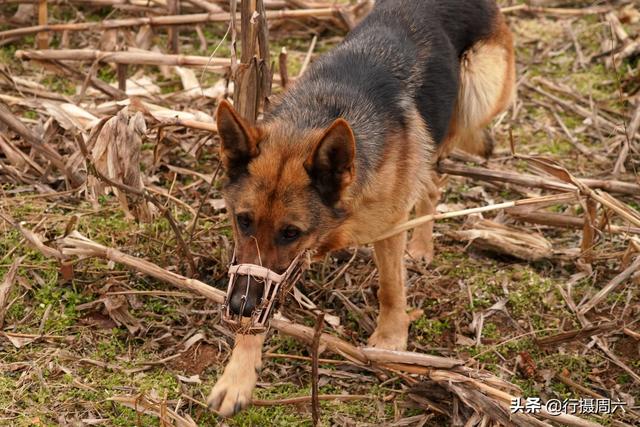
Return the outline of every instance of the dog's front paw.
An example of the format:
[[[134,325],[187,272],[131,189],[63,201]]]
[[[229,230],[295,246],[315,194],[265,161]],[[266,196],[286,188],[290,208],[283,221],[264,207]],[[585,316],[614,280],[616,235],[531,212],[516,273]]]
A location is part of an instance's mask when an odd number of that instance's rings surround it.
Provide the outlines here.
[[[370,337],[368,341],[368,346],[392,350],[405,350],[407,346],[409,324],[411,319],[409,315],[404,312],[400,312],[392,315],[379,316],[378,320],[378,324],[374,332]]]
[[[242,366],[238,363],[230,363],[225,369],[223,374],[216,383],[211,392],[207,400],[208,406],[220,414],[225,417],[231,417],[248,406],[251,401],[252,393],[256,385],[257,379],[257,373],[255,369],[249,365]]]
[[[236,344],[229,361],[223,373],[214,386],[207,400],[208,407],[225,417],[231,417],[246,407],[250,404],[253,391],[256,385],[258,374],[262,366],[261,349],[264,339],[264,335],[236,335]]]

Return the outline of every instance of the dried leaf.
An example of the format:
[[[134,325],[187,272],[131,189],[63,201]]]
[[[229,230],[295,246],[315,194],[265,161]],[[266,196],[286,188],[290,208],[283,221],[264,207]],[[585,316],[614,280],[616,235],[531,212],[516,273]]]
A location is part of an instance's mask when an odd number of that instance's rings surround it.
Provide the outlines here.
[[[185,92],[191,91],[195,89],[200,91],[200,86],[199,81],[195,73],[192,69],[177,66],[175,69],[176,72],[179,76],[181,80],[182,85]]]
[[[19,257],[14,260],[9,269],[5,275],[3,280],[0,286],[0,327],[4,326],[3,325],[7,301],[10,293],[15,281],[15,278],[18,268],[24,259],[24,257]]]
[[[226,204],[224,200],[225,199],[208,199],[207,202],[214,210],[215,211],[220,211],[225,209],[226,208]]]
[[[82,131],[88,131],[92,128],[99,122],[98,118],[87,111],[76,105],[68,103],[58,103],[47,101],[43,101],[42,104],[50,115],[66,130],[71,130],[78,129]]]
[[[64,282],[68,282],[74,279],[74,272],[73,263],[71,262],[62,262],[60,266],[59,270]]]
[[[204,334],[200,333],[196,333],[187,340],[184,342],[183,347],[184,345],[184,350],[182,351],[186,351],[199,341],[204,339],[205,338]]]
[[[102,300],[107,312],[116,324],[125,326],[129,331],[133,335],[141,329],[141,325],[140,321],[130,314],[128,310],[128,305],[126,297],[123,295],[111,295],[106,297]]]
[[[518,366],[526,379],[532,379],[536,377],[537,373],[537,366],[535,362],[529,353],[525,351],[523,351],[518,354],[517,358]]]
[[[178,374],[177,377],[181,382],[189,384],[202,384],[202,382],[198,374],[189,377],[183,376]]]
[[[511,227],[496,223],[492,221],[483,219],[473,224],[473,229],[451,232],[449,234],[458,239],[470,241],[474,245],[482,249],[497,253],[509,255],[523,260],[534,261],[551,257],[554,253],[550,242],[540,234],[531,232],[527,232]]]
[[[140,166],[140,155],[142,144],[142,138],[147,130],[143,115],[139,112],[132,114],[125,108],[105,123],[101,130],[91,151],[91,156],[93,164],[100,173],[115,182],[123,184],[136,190],[144,190]],[[88,198],[96,200],[98,196],[111,190],[117,196],[124,211],[141,221],[151,221],[153,209],[147,201],[139,197],[131,197],[116,188],[111,188],[94,176],[90,176],[88,180]]]
[[[143,395],[141,396],[115,396],[108,399],[139,412],[161,418],[161,425],[172,425],[178,427],[197,427],[197,424],[188,415],[184,416],[179,415],[174,411],[168,407],[166,402],[159,402],[152,398]]]
[[[0,134],[0,152],[4,153],[7,160],[14,166],[19,169],[21,169],[27,164],[23,158],[20,154],[18,149],[16,148],[7,140]]]
[[[33,342],[38,338],[36,337],[24,337],[6,332],[2,334],[10,341],[12,345],[18,349],[23,347]]]
[[[161,93],[161,90],[159,86],[155,84],[151,78],[147,76],[144,76],[136,78],[130,78],[126,80],[126,87],[125,91],[128,96],[137,96],[152,97]],[[112,86],[117,88],[117,83],[113,83]]]

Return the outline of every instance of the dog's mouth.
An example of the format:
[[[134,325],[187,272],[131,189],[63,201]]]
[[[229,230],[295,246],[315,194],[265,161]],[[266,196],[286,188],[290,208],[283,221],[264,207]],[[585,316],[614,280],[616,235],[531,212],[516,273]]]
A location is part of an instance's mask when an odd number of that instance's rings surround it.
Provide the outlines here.
[[[267,329],[269,320],[275,307],[280,303],[300,278],[309,261],[308,251],[299,254],[291,263],[284,273],[280,274],[263,266],[252,264],[235,264],[235,257],[228,271],[229,277],[227,292],[223,309],[223,319],[233,331],[248,334],[264,333]]]

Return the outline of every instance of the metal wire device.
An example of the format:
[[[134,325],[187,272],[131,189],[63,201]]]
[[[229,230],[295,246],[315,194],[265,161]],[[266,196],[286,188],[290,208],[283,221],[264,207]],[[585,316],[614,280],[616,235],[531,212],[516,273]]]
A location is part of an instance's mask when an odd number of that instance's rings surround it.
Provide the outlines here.
[[[223,321],[235,332],[240,332],[246,334],[254,334],[263,333],[268,330],[268,323],[274,309],[278,304],[284,302],[285,297],[302,275],[310,261],[307,251],[300,253],[291,263],[284,273],[279,274],[263,266],[252,264],[236,264],[235,250],[233,258],[228,271],[229,279],[226,296],[223,306]],[[247,318],[241,315],[232,313],[229,302],[238,283],[238,277],[247,276],[245,288],[241,297],[242,305],[239,312],[244,313],[244,305],[252,282],[262,283],[263,287],[262,301],[253,311],[251,317]]]

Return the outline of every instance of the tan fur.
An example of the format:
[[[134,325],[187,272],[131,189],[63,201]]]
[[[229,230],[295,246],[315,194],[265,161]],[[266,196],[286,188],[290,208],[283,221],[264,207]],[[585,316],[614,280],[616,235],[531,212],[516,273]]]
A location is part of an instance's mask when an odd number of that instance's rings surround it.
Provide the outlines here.
[[[258,374],[262,367],[262,347],[266,335],[245,335],[237,334],[235,338],[235,345],[228,363],[222,375],[216,383],[207,400],[208,406],[216,408],[218,412],[224,416],[230,416],[237,412],[238,407],[242,408],[247,406],[251,400],[252,393],[256,385]]]
[[[433,260],[434,253],[433,238],[433,222],[429,222],[421,226],[415,228],[410,242],[408,248],[409,255],[416,260],[422,260],[428,264]],[[432,171],[429,183],[425,186],[425,190],[423,194],[416,204],[415,209],[416,217],[435,214],[437,205],[440,198],[441,192],[440,188],[443,186],[443,178],[439,177],[436,172]]]
[[[455,147],[470,153],[478,155],[486,155],[486,150],[483,129],[489,124],[494,117],[506,109],[511,103],[515,96],[515,61],[512,35],[506,24],[502,15],[499,16],[494,33],[489,39],[479,42],[466,52],[461,62],[460,81],[460,87],[457,102],[457,108],[451,123],[447,140],[439,147],[438,158],[446,157]]]
[[[400,132],[388,140],[382,164],[367,186],[356,193],[347,193],[346,202],[353,215],[340,229],[349,245],[358,245],[373,240],[391,226],[403,221],[410,209],[420,197],[424,187],[430,183],[430,161],[433,155],[431,148],[433,144],[425,123],[415,108],[412,108],[407,132]]]
[[[406,244],[406,231],[387,239],[374,243],[375,259],[379,275],[379,287],[378,292],[379,312],[376,329],[369,339],[368,345],[393,350],[405,350],[407,345],[409,321],[409,316],[406,311],[405,272],[404,261],[404,251]]]

